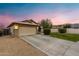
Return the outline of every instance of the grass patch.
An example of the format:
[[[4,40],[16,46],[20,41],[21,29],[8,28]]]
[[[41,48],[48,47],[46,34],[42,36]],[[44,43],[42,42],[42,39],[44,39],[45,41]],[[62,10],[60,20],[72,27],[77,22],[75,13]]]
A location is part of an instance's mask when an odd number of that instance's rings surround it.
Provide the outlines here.
[[[79,34],[74,34],[62,33],[52,33],[50,34],[53,38],[54,37],[67,40],[75,42],[79,41]]]

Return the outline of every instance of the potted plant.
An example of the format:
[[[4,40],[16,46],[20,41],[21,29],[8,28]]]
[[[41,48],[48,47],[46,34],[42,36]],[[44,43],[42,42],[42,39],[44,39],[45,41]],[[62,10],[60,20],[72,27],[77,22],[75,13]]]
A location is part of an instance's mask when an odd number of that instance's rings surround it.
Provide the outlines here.
[[[45,35],[49,35],[51,31],[52,25],[52,24],[49,19],[45,19],[47,20],[42,20],[41,22],[41,26],[43,30],[43,32]]]

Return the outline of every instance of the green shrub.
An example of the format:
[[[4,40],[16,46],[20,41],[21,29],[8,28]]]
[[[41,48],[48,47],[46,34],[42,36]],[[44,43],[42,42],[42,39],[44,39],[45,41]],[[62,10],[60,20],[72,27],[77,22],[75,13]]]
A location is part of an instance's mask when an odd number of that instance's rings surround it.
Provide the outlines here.
[[[51,31],[50,29],[45,29],[43,30],[44,34],[45,35],[49,35]]]
[[[43,33],[46,35],[49,35],[51,31],[52,25],[51,21],[48,19],[44,20],[42,20],[40,24],[40,25],[43,29]]]
[[[66,33],[67,29],[66,31],[66,28],[59,28],[58,31],[60,33]]]

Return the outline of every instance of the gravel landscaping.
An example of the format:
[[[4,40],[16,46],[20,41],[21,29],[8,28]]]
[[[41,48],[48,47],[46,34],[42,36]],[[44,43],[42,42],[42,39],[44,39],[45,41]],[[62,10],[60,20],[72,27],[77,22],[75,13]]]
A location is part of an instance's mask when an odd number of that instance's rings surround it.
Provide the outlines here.
[[[0,37],[0,55],[5,56],[3,55],[8,56],[46,56],[46,54],[32,46],[28,43],[24,41],[19,38],[13,38],[9,36],[2,36],[4,37]]]

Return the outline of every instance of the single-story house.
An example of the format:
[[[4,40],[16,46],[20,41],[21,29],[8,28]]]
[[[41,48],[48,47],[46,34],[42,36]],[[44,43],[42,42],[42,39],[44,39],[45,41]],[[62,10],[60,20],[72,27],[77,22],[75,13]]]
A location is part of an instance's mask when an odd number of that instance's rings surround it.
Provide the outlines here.
[[[37,29],[38,25],[35,21],[31,20],[26,20],[22,21],[16,22],[11,23],[8,27],[9,27],[12,35],[17,36],[30,35],[36,34],[37,33]]]
[[[76,28],[74,29],[79,28],[79,23],[75,23],[77,24],[70,24],[71,28]]]
[[[63,28],[62,27],[64,26],[62,25],[53,25],[53,29]]]

